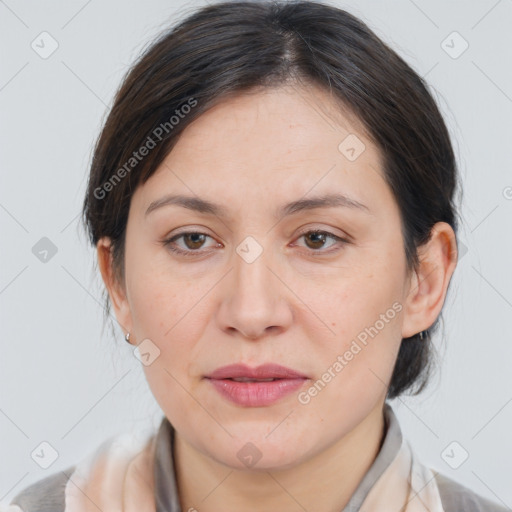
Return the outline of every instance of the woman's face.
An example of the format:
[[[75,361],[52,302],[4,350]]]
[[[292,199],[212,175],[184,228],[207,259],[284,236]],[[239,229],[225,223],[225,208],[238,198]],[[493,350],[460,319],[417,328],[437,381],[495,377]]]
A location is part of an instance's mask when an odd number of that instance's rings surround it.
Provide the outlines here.
[[[147,382],[162,409],[183,440],[203,454],[232,467],[279,468],[290,467],[330,447],[382,406],[402,337],[416,332],[404,332],[404,304],[412,285],[406,269],[399,209],[383,177],[379,152],[354,121],[343,115],[323,90],[285,87],[230,98],[208,111],[188,126],[157,172],[133,194],[126,233],[126,303],[116,313],[136,344],[144,341]],[[252,368],[268,364],[280,365],[297,373],[294,377],[270,382],[244,382],[210,378],[215,370],[236,363]],[[172,194],[215,204],[216,212],[175,203],[149,208]],[[347,196],[353,203],[341,199],[315,204],[316,199],[332,195]],[[264,370],[258,377],[273,376]]]

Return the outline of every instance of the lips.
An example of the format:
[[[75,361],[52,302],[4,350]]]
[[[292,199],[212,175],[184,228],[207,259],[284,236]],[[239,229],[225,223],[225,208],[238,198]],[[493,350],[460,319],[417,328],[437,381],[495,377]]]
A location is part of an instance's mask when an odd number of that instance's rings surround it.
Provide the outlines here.
[[[291,369],[277,364],[266,364],[253,368],[240,364],[233,364],[219,368],[206,377],[212,379],[230,379],[242,381],[262,381],[274,379],[295,379],[302,378],[306,380],[307,376]]]
[[[219,368],[206,377],[213,387],[222,397],[239,406],[250,407],[261,407],[271,405],[301,388],[308,379],[308,377],[292,369],[276,364],[267,364],[254,368],[239,364],[235,364]]]

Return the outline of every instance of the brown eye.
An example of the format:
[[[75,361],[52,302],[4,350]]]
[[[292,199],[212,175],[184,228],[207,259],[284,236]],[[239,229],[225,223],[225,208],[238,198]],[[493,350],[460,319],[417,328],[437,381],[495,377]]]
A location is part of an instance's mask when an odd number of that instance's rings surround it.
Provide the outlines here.
[[[314,249],[322,249],[328,236],[325,232],[310,232],[304,236],[306,241],[312,241],[307,243],[308,247]]]
[[[188,249],[199,249],[204,242],[206,236],[205,234],[197,233],[187,233],[183,235],[182,234],[184,242]]]
[[[200,232],[185,232],[162,241],[163,245],[173,252],[180,254],[194,256],[204,254],[205,250],[200,250],[202,249],[207,238],[212,238],[208,235]],[[182,238],[182,244],[176,243]]]
[[[306,243],[306,247],[311,250],[312,253],[326,254],[338,250],[334,246],[341,246],[349,242],[349,240],[345,239],[326,231],[318,230],[311,230],[303,233],[299,238],[303,238]],[[327,245],[330,238],[334,242],[328,245]],[[333,251],[329,249],[333,247]]]

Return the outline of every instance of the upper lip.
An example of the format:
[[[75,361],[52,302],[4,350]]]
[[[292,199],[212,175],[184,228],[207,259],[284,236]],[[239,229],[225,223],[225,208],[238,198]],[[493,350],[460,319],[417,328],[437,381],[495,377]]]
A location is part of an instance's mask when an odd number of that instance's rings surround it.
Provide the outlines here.
[[[286,378],[290,379],[295,378],[307,378],[305,375],[292,369],[276,364],[265,364],[252,368],[243,364],[231,364],[217,369],[205,377],[212,379],[220,379],[239,378],[243,377],[251,379]]]

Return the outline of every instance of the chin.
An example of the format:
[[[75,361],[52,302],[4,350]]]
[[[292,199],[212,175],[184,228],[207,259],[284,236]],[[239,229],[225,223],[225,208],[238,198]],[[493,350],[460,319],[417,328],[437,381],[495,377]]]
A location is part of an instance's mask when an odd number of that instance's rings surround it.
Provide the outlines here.
[[[248,460],[243,462],[239,459],[236,453],[227,457],[225,451],[218,453],[208,453],[207,455],[218,462],[234,470],[247,472],[262,473],[270,471],[277,471],[289,469],[295,467],[303,461],[303,454],[298,452],[295,446],[287,446],[287,453],[276,454],[264,447],[262,450],[252,452],[255,461]],[[244,458],[250,457],[251,451],[248,446],[244,446],[238,452],[244,452]]]
[[[240,470],[257,472],[281,470],[292,468],[307,459],[316,449],[310,432],[291,431],[284,426],[279,432],[279,426],[275,431],[271,431],[278,425],[278,421],[269,428],[268,423],[257,426],[253,424],[244,426],[238,425],[238,429],[233,426],[228,428],[233,437],[224,436],[214,442],[205,444],[201,442],[204,454],[222,464],[236,470]]]

